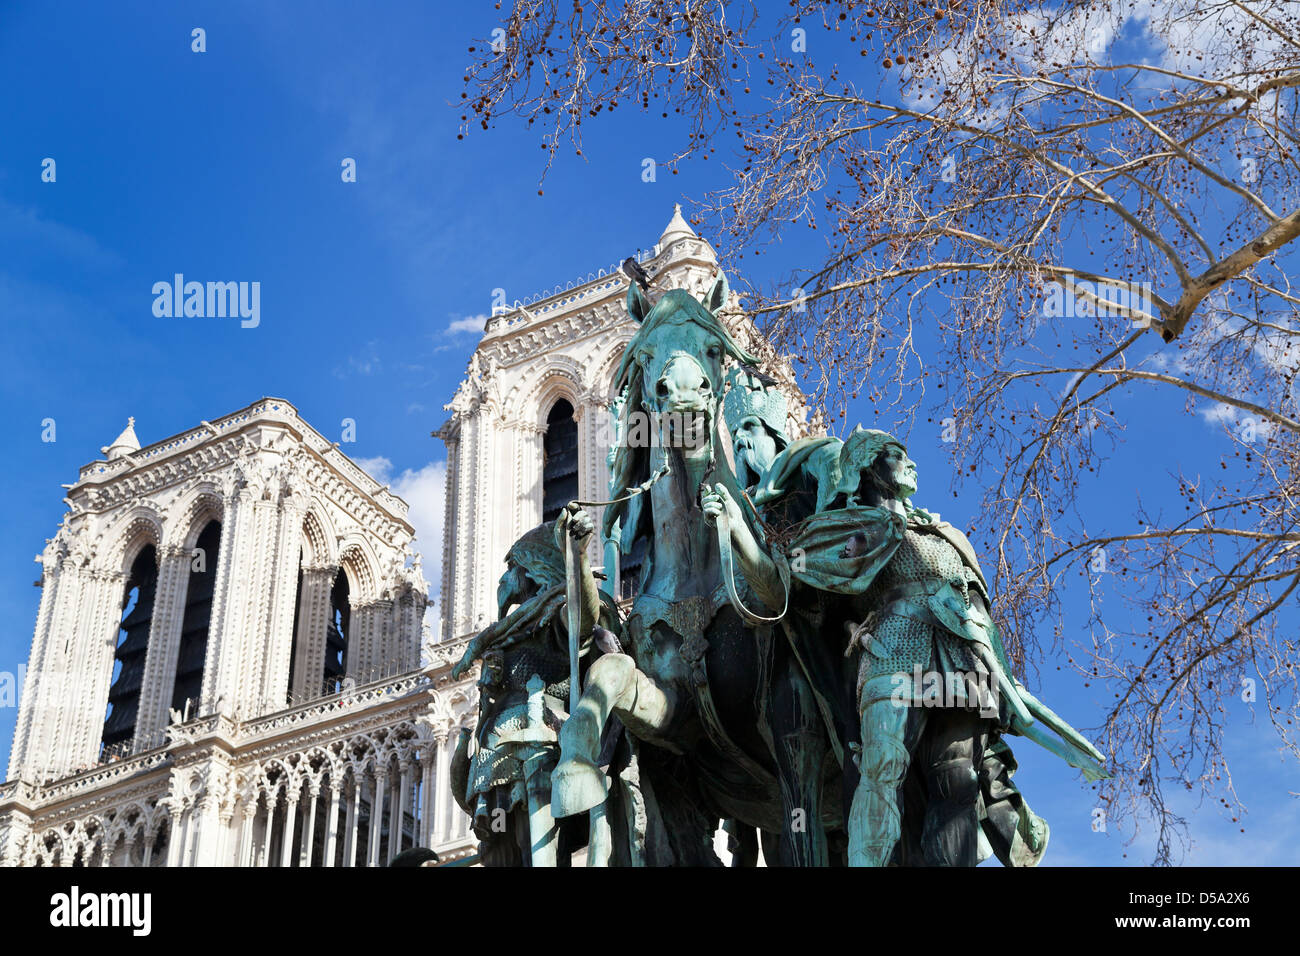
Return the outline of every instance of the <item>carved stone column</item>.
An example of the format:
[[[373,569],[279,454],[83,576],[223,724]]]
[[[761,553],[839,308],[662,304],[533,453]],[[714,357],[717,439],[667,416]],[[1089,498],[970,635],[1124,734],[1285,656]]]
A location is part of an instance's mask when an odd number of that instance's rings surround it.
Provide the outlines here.
[[[72,677],[69,685],[72,689],[64,732],[68,757],[65,769],[75,766],[93,766],[98,762],[104,717],[114,664],[114,655],[119,628],[125,575],[121,571],[96,569],[82,572],[86,579],[79,625],[70,649],[72,657],[68,669]]]
[[[242,814],[238,856],[238,865],[242,867],[251,867],[253,862],[253,842],[254,826],[258,808],[258,801],[254,792],[253,799],[246,801],[242,809]]]
[[[264,868],[269,867],[271,859],[275,812],[278,799],[278,791],[271,791],[266,794],[266,819],[262,846],[260,855],[261,859],[260,865]]]
[[[0,866],[22,866],[31,835],[31,815],[19,809],[11,809],[0,812]]]
[[[43,689],[39,678],[55,650],[51,635],[63,588],[62,567],[65,561],[66,533],[62,531],[47,546],[42,556],[41,594],[34,635],[21,694],[7,778],[13,780],[36,768],[41,761],[33,759],[40,751],[42,701]]]
[[[319,784],[311,783],[308,788],[309,801],[303,829],[299,858],[299,867],[310,867],[312,863],[317,806],[320,794]]]
[[[165,546],[159,550],[159,567],[154,609],[140,695],[135,737],[137,746],[167,726],[175,678],[185,603],[193,558],[191,551],[181,546]]]
[[[370,819],[370,829],[367,865],[372,866],[378,866],[380,857],[380,844],[382,831],[384,800],[387,787],[389,774],[386,768],[376,767],[373,774],[374,780]]]
[[[405,812],[407,807],[407,801],[413,788],[412,761],[408,758],[403,758],[399,763],[401,775],[398,798],[395,810],[397,836],[394,845],[394,850],[390,851],[390,859],[402,851]]]
[[[169,869],[180,865],[183,839],[182,826],[183,810],[174,807],[169,810],[170,824],[167,847],[167,859],[166,864]]]
[[[278,521],[269,575],[273,590],[267,616],[268,629],[264,643],[266,649],[262,669],[261,706],[266,713],[283,707],[288,688],[290,663],[294,638],[293,628],[304,513],[308,505],[307,485],[290,463],[281,467],[288,469],[278,507]]]
[[[442,844],[447,840],[448,822],[448,800],[450,792],[449,760],[446,746],[448,737],[446,730],[442,729],[435,734],[434,741],[437,756],[435,789],[434,836],[435,845]]]
[[[335,863],[337,840],[340,792],[341,786],[334,773],[331,773],[329,784],[329,806],[326,825],[327,829],[323,863],[324,867],[333,867]]]
[[[427,742],[421,747],[420,760],[422,777],[421,790],[419,845],[431,848],[433,831],[432,822],[434,792],[434,756],[431,745]]]
[[[444,496],[444,519],[442,549],[442,571],[439,597],[441,632],[437,637],[438,642],[451,640],[456,633],[453,615],[457,613],[454,593],[456,573],[455,550],[458,545],[458,538],[455,532],[459,508],[459,479],[461,466],[460,443],[460,417],[459,413],[435,434],[443,439],[447,450],[447,459]]]
[[[221,698],[223,708],[233,711],[236,701],[241,637],[246,626],[244,611],[250,585],[248,565],[251,561],[251,492],[244,488],[242,477],[231,473],[223,486],[223,518],[217,570],[204,671],[202,698],[205,707]]]
[[[362,784],[360,778],[354,770],[354,780],[352,794],[347,809],[347,833],[343,864],[347,867],[356,867],[359,821],[359,812],[362,793]]]
[[[303,699],[314,690],[318,693],[323,677],[327,630],[331,625],[329,619],[331,590],[339,570],[336,565],[318,565],[302,567],[302,584],[298,608],[298,629],[293,664],[293,682],[290,692],[298,699]]]
[[[280,702],[268,702],[264,699],[268,642],[273,636],[273,618],[278,596],[282,596],[283,588],[277,588],[277,579],[283,563],[278,553],[278,535],[281,516],[279,501],[272,497],[255,501],[253,505],[255,516],[255,539],[251,546],[257,559],[250,569],[254,584],[245,608],[245,627],[240,644],[240,665],[237,670],[238,686],[236,698],[243,713],[260,715],[283,706]],[[286,670],[282,687],[287,687],[287,650],[284,662]],[[286,601],[292,608],[292,592]]]
[[[293,853],[294,831],[298,803],[301,795],[301,786],[300,784],[289,789],[286,798],[285,816],[281,849],[280,866],[286,868],[291,866]]]

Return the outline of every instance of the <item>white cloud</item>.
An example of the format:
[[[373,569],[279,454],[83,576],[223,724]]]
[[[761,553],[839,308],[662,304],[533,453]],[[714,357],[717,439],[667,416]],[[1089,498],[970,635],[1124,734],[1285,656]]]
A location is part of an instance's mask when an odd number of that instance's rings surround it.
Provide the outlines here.
[[[429,604],[424,619],[435,640],[441,636],[440,598],[442,576],[442,546],[446,484],[446,461],[433,461],[416,470],[407,469],[390,482],[390,489],[409,504],[408,519],[415,529],[416,535],[412,548],[422,554],[425,576],[429,583]]]
[[[427,561],[440,559],[441,555],[445,492],[446,462],[441,460],[431,462],[418,469],[406,469],[394,477],[392,461],[383,455],[369,458],[354,458],[354,463],[381,484],[387,484],[392,492],[409,504],[408,520],[415,527],[417,548]]]
[[[484,330],[484,326],[487,319],[487,315],[477,315],[454,318],[450,321],[445,330],[448,334],[463,334],[472,333],[481,335]]]
[[[417,547],[426,558],[426,567],[431,563],[440,561],[442,544],[445,494],[446,461],[433,461],[418,469],[407,469],[389,481],[390,489],[410,505],[408,519],[415,529]]]
[[[370,375],[380,371],[383,367],[383,363],[379,355],[377,341],[369,341],[356,353],[348,356],[346,362],[346,368],[336,367],[333,374],[339,378],[346,378],[353,374],[364,375]]]
[[[415,529],[415,539],[411,548],[422,555],[424,574],[429,583],[429,604],[424,621],[436,638],[440,631],[439,599],[442,576],[442,545],[446,480],[446,461],[433,461],[417,469],[406,469],[394,477],[392,461],[384,456],[353,459],[355,464],[381,484],[387,484],[392,492],[402,498],[409,505],[408,520]]]
[[[368,458],[353,458],[354,463],[374,479],[382,484],[389,483],[393,463],[386,457],[380,456]]]

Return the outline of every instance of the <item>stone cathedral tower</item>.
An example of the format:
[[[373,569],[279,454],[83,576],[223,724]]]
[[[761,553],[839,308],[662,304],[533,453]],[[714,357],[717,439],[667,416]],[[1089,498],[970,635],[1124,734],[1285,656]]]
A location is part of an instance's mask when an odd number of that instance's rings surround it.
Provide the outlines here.
[[[42,593],[8,774],[0,790],[0,863],[60,865],[375,865],[412,846],[461,846],[465,830],[446,797],[450,732],[473,703],[446,687],[444,658],[425,669],[420,661],[427,588],[412,542],[406,503],[368,476],[283,400],[269,398],[142,449],[132,424],[69,486],[65,521],[40,555]]]

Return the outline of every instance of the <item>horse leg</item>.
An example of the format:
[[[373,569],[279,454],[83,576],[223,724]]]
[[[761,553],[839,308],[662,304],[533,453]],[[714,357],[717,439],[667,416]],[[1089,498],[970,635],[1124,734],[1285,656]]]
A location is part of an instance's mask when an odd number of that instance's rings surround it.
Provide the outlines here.
[[[770,719],[783,805],[783,822],[781,836],[781,863],[787,866],[826,866],[829,862],[826,836],[822,821],[822,779],[828,746],[820,712],[811,688],[799,666],[788,660],[783,677],[775,680],[770,708]]]
[[[757,867],[759,852],[759,837],[757,829],[732,818],[724,822],[724,829],[729,835],[729,849],[732,855],[731,866],[748,868]]]
[[[676,709],[676,693],[664,689],[638,668],[630,656],[622,654],[604,654],[588,670],[584,689],[575,712],[568,717],[560,732],[561,759],[552,775],[552,811],[556,819],[586,812],[605,800],[607,787],[604,775],[596,764],[603,730],[611,716],[617,715],[632,734],[643,739],[652,739],[667,726]]]
[[[541,766],[550,758],[550,753],[539,750],[530,755],[525,762],[525,772],[530,841],[531,867],[557,867],[558,828],[550,807],[550,789],[549,776]]]

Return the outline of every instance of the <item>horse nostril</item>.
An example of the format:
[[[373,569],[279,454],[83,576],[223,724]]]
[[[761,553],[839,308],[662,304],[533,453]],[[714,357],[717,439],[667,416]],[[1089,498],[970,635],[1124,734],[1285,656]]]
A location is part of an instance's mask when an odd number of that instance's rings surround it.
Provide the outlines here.
[[[656,389],[656,394],[661,398],[667,398],[669,395],[669,389],[667,384],[664,380],[660,380],[657,384]]]

